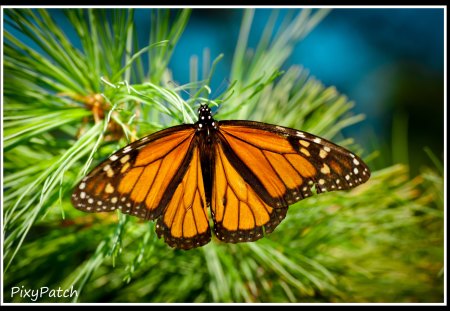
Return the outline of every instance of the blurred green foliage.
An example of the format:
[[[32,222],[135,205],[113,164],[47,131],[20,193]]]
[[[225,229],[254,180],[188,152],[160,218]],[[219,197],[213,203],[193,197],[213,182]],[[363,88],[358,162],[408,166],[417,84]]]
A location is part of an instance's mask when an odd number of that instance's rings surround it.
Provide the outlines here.
[[[367,183],[349,192],[326,193],[297,203],[290,207],[286,220],[269,236],[255,243],[224,244],[214,240],[204,247],[190,251],[172,250],[155,236],[154,224],[119,214],[86,215],[72,207],[69,199],[74,185],[89,169],[130,140],[166,127],[195,120],[194,107],[203,101],[218,106],[217,119],[249,119],[298,128],[332,140],[363,155],[369,166],[378,155],[367,155],[349,138],[345,139],[340,133],[342,129],[362,120],[364,116],[351,114],[352,103],[332,87],[325,87],[300,67],[292,67],[282,74],[279,70],[295,45],[327,15],[327,10],[305,10],[286,19],[276,36],[273,26],[276,14],[267,24],[256,50],[248,50],[247,41],[254,11],[245,10],[233,62],[230,87],[216,98],[210,98],[208,83],[221,56],[204,62],[210,65],[199,80],[195,61],[191,62],[193,81],[186,85],[175,86],[168,66],[171,54],[189,19],[190,10],[152,10],[150,18],[151,33],[147,47],[138,46],[132,10],[73,9],[63,10],[82,44],[82,49],[76,49],[54,19],[50,10],[5,9],[4,56],[4,144],[3,251],[4,259],[3,298],[5,302],[30,302],[29,298],[11,297],[11,288],[15,286],[36,289],[40,287],[77,289],[80,296],[72,298],[41,298],[39,302],[409,302],[443,302],[443,211],[444,201],[442,164],[431,155],[436,165],[410,180],[405,165],[379,166]],[[21,32],[36,48],[20,40],[13,32]],[[186,102],[179,94],[187,90],[192,95]],[[92,117],[95,110],[106,112],[100,119]],[[391,144],[401,143],[403,137],[400,131]],[[148,56],[148,67],[144,68],[142,58]]]

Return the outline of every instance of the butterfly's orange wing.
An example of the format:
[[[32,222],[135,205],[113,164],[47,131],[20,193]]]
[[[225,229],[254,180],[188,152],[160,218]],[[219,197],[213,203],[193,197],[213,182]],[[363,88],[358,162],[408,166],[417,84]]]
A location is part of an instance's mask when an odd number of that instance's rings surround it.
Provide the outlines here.
[[[209,242],[211,236],[207,212],[207,205],[205,199],[205,193],[203,179],[200,162],[200,155],[197,143],[192,153],[193,154],[186,172],[182,180],[178,185],[166,209],[163,214],[158,220],[156,226],[156,230],[159,237],[163,236],[166,243],[173,247],[177,248],[188,249],[201,246]]]
[[[157,219],[156,232],[172,247],[187,249],[204,245],[210,241],[210,230],[206,207],[210,205],[214,223],[214,231],[219,240],[233,243],[258,240],[266,233],[270,233],[284,219],[289,205],[313,194],[328,191],[350,189],[366,181],[371,174],[361,159],[347,150],[319,137],[292,129],[263,123],[248,121],[223,121],[217,127],[211,116],[199,114],[199,120],[206,120],[194,125],[182,125],[170,128],[145,137],[123,148],[112,155],[81,180],[72,196],[72,202],[75,207],[86,212],[106,212],[118,209],[124,213],[150,220]],[[201,113],[210,113],[204,107]]]
[[[265,202],[256,191],[250,181],[246,180],[237,167],[232,164],[232,160],[227,156],[221,144],[215,144],[214,172],[211,207],[211,211],[214,222],[214,232],[218,239],[222,241],[235,243],[240,242],[254,241],[263,237],[264,232],[269,233],[284,219],[287,211],[287,207],[274,208]]]
[[[209,242],[211,237],[206,207],[207,207],[201,169],[198,142],[193,125],[180,125],[145,137],[119,150],[98,166],[79,183],[72,197],[72,202],[75,207],[86,212],[105,212],[119,209],[124,213],[147,219],[158,219],[156,229],[158,236],[163,236],[166,243],[173,247],[187,249],[200,246]]]
[[[119,150],[98,166],[85,177],[81,181],[77,186],[72,196],[72,203],[76,208],[86,212],[104,212],[119,209],[124,213],[147,219],[155,219],[159,217],[172,199],[178,185],[185,175],[196,147],[194,140],[195,128],[191,125],[182,125],[167,129],[145,137]]]
[[[369,170],[361,159],[347,150],[319,137],[292,129],[258,122],[246,121],[222,121],[215,145],[212,209],[215,225],[215,234],[221,240],[229,242],[252,241],[262,237],[262,227],[267,232],[271,232],[285,216],[288,206],[313,194],[313,188],[318,193],[329,191],[349,189],[365,182],[370,176]]]

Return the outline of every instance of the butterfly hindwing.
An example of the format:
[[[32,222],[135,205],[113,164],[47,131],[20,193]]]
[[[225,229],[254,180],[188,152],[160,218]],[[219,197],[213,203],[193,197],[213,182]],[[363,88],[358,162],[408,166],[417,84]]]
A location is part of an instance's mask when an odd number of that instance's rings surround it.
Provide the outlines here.
[[[232,165],[230,160],[225,153],[221,144],[215,144],[214,161],[213,189],[212,194],[211,211],[214,222],[214,232],[218,239],[224,242],[230,242],[234,243],[243,242],[254,241],[263,237],[264,233],[270,233],[284,218],[288,208],[274,208],[270,206],[258,195],[250,184],[242,177],[240,172]]]
[[[211,237],[207,211],[207,205],[205,195],[203,179],[200,162],[199,148],[196,146],[193,150],[189,165],[183,178],[177,187],[173,195],[161,217],[157,221],[156,230],[159,237],[164,237],[165,242],[172,247],[187,249],[201,246],[208,243]]]
[[[192,154],[194,134],[195,130],[192,125],[181,125],[149,135],[119,150],[98,166],[80,181],[72,196],[72,202],[75,207],[86,212],[105,212],[119,209],[124,213],[147,219],[153,219],[158,218],[170,200],[178,184],[186,172],[189,161],[188,157]]]

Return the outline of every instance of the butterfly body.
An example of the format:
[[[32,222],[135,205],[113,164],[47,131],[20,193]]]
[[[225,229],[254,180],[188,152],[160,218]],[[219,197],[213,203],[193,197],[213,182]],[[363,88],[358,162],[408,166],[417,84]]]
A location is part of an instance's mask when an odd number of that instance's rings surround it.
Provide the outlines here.
[[[186,249],[201,246],[209,242],[211,238],[208,209],[214,222],[213,232],[220,241],[233,243],[257,240],[273,230],[285,217],[289,205],[317,193],[329,191],[350,189],[368,180],[370,172],[361,159],[347,150],[317,136],[285,127],[251,121],[218,121],[214,119],[209,108],[203,104],[199,109],[199,117],[197,123],[177,126],[147,136],[119,150],[98,166],[79,183],[72,197],[74,207],[87,212],[100,212],[118,209],[125,213],[149,220],[157,220],[156,231],[172,247]]]

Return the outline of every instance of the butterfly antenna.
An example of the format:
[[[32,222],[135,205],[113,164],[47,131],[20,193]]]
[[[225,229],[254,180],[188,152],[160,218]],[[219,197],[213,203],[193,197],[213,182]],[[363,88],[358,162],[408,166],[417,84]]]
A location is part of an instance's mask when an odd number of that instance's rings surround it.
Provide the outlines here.
[[[183,92],[189,96],[190,99],[192,96],[192,94],[186,90],[177,83],[173,81],[169,80],[168,83],[168,84],[172,85],[175,89],[183,91]]]

